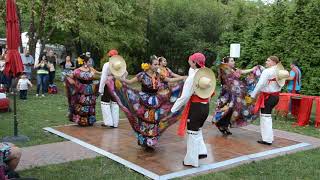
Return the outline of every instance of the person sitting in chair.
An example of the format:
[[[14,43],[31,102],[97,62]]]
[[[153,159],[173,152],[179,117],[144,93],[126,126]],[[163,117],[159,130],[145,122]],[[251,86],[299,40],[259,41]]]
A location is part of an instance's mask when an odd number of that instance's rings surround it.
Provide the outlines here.
[[[5,173],[1,172],[0,173],[0,179],[5,179],[5,177],[1,177],[1,174],[5,174],[9,179],[14,178],[19,178],[19,176],[15,171],[15,170],[19,163],[21,156],[21,149],[17,147],[13,144],[11,143],[1,142],[0,145],[0,169],[5,171]]]

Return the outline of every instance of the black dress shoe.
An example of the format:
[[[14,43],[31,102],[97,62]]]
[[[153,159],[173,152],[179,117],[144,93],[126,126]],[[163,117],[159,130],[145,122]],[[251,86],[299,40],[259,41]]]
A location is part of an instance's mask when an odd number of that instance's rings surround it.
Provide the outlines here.
[[[227,133],[224,127],[223,129],[222,127],[217,125],[218,130],[224,135],[227,135]]]
[[[113,126],[109,126],[104,124],[101,124],[102,127],[111,128],[115,128]]]
[[[226,135],[232,135],[232,134],[229,129],[228,127],[225,129]]]
[[[182,163],[184,166],[191,167],[196,167],[192,165],[186,165],[183,160]]]
[[[197,157],[200,159],[202,159],[207,158],[207,154],[201,154]]]
[[[272,145],[272,143],[269,143],[262,140],[261,140],[256,141],[261,144],[268,145]]]

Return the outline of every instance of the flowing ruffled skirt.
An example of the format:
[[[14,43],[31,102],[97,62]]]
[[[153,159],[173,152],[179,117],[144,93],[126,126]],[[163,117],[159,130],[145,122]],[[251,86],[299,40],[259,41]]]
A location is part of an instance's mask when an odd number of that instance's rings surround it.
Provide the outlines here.
[[[81,126],[91,126],[96,122],[95,111],[96,100],[98,93],[99,81],[92,81],[92,83],[86,84],[82,83],[79,81],[69,77],[66,77],[65,81],[66,83],[66,89],[69,106],[69,120],[79,124]]]
[[[226,84],[222,86],[221,92],[217,100],[216,105],[215,114],[212,121],[220,126],[224,126],[239,127],[248,125],[258,117],[258,115],[253,114],[254,104],[250,96],[250,92],[252,92],[258,80],[259,76],[254,74],[250,74],[247,78],[243,79],[237,78],[232,78],[225,79]]]
[[[138,144],[145,147],[154,147],[158,142],[159,138],[164,131],[170,126],[179,120],[179,116],[182,110],[172,114],[170,110],[174,103],[180,95],[183,87],[183,83],[180,83],[174,86],[167,89],[162,90],[157,93],[153,94],[142,92],[129,87],[124,83],[111,77],[109,77],[106,83],[108,85],[108,89],[111,94],[117,101],[120,107],[126,115],[129,121],[131,126],[135,133],[138,140]]]

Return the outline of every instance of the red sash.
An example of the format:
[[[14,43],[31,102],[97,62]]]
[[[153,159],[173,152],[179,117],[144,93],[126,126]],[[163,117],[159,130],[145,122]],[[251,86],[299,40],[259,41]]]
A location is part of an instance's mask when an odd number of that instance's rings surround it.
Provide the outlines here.
[[[209,98],[205,99],[203,99],[196,95],[192,95],[190,99],[186,105],[182,113],[182,114],[178,130],[177,135],[178,133],[178,135],[183,137],[184,136],[187,123],[188,115],[189,115],[190,107],[192,102],[207,102],[207,103],[209,102]]]
[[[258,113],[258,112],[261,108],[265,108],[265,104],[264,106],[266,100],[268,100],[268,99],[271,95],[278,96],[279,96],[280,93],[278,92],[269,93],[265,92],[261,92],[258,97],[257,102],[256,100],[255,106],[253,112],[254,114]]]

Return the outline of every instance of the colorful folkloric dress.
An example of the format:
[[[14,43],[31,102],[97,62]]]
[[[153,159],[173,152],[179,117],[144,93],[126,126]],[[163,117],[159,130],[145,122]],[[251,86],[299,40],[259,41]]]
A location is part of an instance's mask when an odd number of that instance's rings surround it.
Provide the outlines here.
[[[231,67],[226,64],[221,64],[219,67],[219,74],[222,86],[221,91],[216,103],[215,115],[213,117],[213,122],[220,126],[225,127],[231,126],[232,127],[240,127],[246,125],[258,117],[252,113],[254,108],[254,104],[252,104],[252,100],[250,97],[249,93],[252,92],[256,84],[261,73],[261,68],[259,67],[254,71],[248,75],[245,79],[240,79],[240,72],[231,68]]]
[[[154,147],[158,142],[160,135],[164,132],[166,128],[173,124],[177,121],[181,111],[172,114],[170,110],[176,100],[180,95],[182,89],[183,83],[180,83],[170,88],[169,91],[158,91],[161,85],[160,81],[160,75],[158,74],[154,77],[152,77],[145,72],[141,72],[136,76],[141,84],[141,91],[136,90],[128,87],[126,83],[116,80],[111,76],[109,76],[107,81],[108,89],[112,95],[117,101],[120,107],[125,113],[136,135],[138,140],[138,144],[145,147]]]
[[[81,126],[89,126],[93,125],[96,121],[95,113],[95,108],[96,100],[98,93],[99,81],[94,80],[94,74],[90,71],[83,71],[79,68],[73,71],[73,78],[67,76],[65,80],[66,84],[66,89],[69,106],[69,120],[79,124]]]
[[[172,75],[173,73],[169,68],[165,67],[161,67],[160,69],[159,67],[159,72],[161,79],[168,78],[174,77]],[[168,89],[169,87],[169,83],[164,81],[161,81],[160,89]]]

